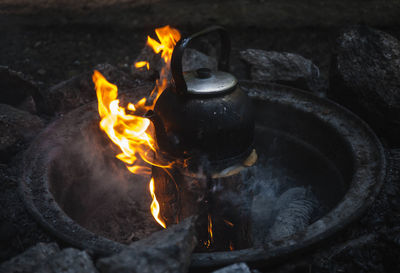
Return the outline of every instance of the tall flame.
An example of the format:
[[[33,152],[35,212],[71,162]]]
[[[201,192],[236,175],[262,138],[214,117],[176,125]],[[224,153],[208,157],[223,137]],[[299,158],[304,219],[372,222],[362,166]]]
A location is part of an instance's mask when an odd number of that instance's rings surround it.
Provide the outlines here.
[[[151,210],[153,215],[155,219],[162,227],[166,228],[166,225],[164,221],[160,219],[159,215],[160,211],[160,207],[155,195],[154,190],[154,178],[151,178],[149,185],[149,189],[153,200],[151,204]]]
[[[170,63],[173,51],[176,44],[181,38],[181,36],[178,30],[170,27],[169,25],[166,26],[162,27],[155,30],[157,36],[160,42],[158,42],[149,36],[148,35],[147,41],[147,45],[152,48],[155,53],[157,54],[161,53],[161,57],[164,61],[164,65],[160,72],[160,78],[156,82],[156,86],[152,91],[150,95],[150,102],[146,103],[152,105],[146,109],[152,109],[156,102],[159,97],[168,85],[168,80],[170,69]]]
[[[144,161],[150,164],[157,165],[153,160],[155,149],[155,141],[150,134],[146,132],[150,124],[149,119],[138,116],[127,114],[125,108],[119,106],[119,100],[117,99],[118,91],[117,87],[106,80],[100,72],[94,70],[93,79],[97,93],[99,114],[101,118],[100,127],[116,145],[120,148],[121,152],[116,157],[125,163],[128,169],[132,172],[138,174],[148,174],[151,169],[147,166],[138,164],[139,157]],[[127,109],[134,112],[136,108],[133,104],[129,103]]]
[[[141,99],[136,105],[129,103],[126,109],[119,105],[117,86],[108,82],[100,72],[95,70],[92,78],[95,85],[98,102],[98,111],[101,118],[100,127],[116,145],[120,148],[121,152],[116,157],[125,163],[129,171],[136,174],[145,175],[151,174],[151,169],[148,165],[141,163],[143,161],[149,164],[164,168],[170,168],[173,163],[166,164],[161,164],[154,161],[154,154],[157,152],[154,138],[147,132],[150,125],[150,120],[135,114],[137,109],[146,110],[152,109],[158,98],[167,86],[170,67],[170,62],[175,44],[181,37],[179,31],[169,26],[156,29],[155,31],[160,42],[148,37],[147,44],[153,49],[156,54],[160,53],[164,63],[160,73],[160,77],[156,82],[156,86],[152,91],[148,102],[146,98]],[[154,180],[152,177],[149,183],[150,194],[153,200],[150,207],[151,212],[154,218],[162,227],[166,228],[165,222],[160,218],[160,206],[156,198]],[[136,62],[134,66],[138,68],[146,66],[149,70],[150,64],[145,61]]]

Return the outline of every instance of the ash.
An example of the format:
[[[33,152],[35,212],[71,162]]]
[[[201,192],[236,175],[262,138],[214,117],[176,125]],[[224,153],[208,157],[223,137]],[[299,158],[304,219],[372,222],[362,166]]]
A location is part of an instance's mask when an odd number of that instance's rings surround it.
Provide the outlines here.
[[[243,173],[245,183],[247,184],[247,190],[252,193],[251,218],[251,232],[254,246],[259,246],[263,245],[268,241],[280,240],[306,228],[312,221],[318,213],[319,202],[315,197],[310,187],[298,187],[293,179],[282,173],[275,174],[271,167],[267,167],[261,162],[250,168]]]

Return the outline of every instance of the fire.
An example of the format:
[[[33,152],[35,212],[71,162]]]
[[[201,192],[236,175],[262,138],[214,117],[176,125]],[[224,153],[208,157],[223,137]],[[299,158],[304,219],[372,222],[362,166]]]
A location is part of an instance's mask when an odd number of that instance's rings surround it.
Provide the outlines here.
[[[141,68],[145,66],[146,66],[147,70],[151,69],[150,68],[150,66],[149,62],[145,61],[139,61],[141,62],[136,62],[135,64],[135,68]]]
[[[151,204],[151,211],[155,219],[162,227],[166,228],[165,222],[159,218],[160,207],[155,195],[154,190],[154,180],[152,177],[149,184],[149,189],[153,200]]]
[[[160,42],[158,42],[149,36],[147,40],[147,45],[151,47],[156,54],[161,53],[161,57],[164,61],[164,65],[160,72],[160,78],[156,82],[156,86],[152,91],[148,102],[151,106],[146,109],[152,109],[156,102],[158,98],[168,85],[168,80],[170,69],[170,63],[172,55],[176,42],[180,40],[181,36],[178,30],[170,27],[169,25],[162,27],[155,30],[157,36]]]
[[[160,42],[148,37],[147,44],[153,49],[155,53],[160,53],[164,63],[160,73],[160,78],[156,81],[156,85],[150,95],[149,100],[146,98],[141,99],[136,105],[129,103],[126,108],[119,106],[117,86],[108,82],[100,72],[95,70],[92,78],[95,85],[98,102],[98,111],[101,118],[100,127],[119,148],[121,151],[116,157],[125,163],[128,170],[134,174],[145,175],[151,174],[151,169],[149,164],[164,168],[170,168],[174,162],[163,164],[154,161],[154,155],[157,153],[155,140],[148,131],[151,122],[147,118],[134,114],[137,112],[143,113],[143,110],[149,110],[153,108],[158,98],[167,86],[170,67],[170,62],[175,44],[181,37],[179,31],[168,26],[156,29],[155,31]],[[155,194],[155,184],[152,177],[149,183],[150,194],[153,200],[150,207],[151,212],[154,218],[162,227],[166,228],[165,222],[160,217],[160,207]],[[134,66],[138,68],[146,66],[149,70],[150,64],[145,61],[136,62]]]
[[[155,153],[155,141],[150,134],[146,132],[150,124],[149,119],[138,116],[127,114],[125,108],[119,106],[119,100],[117,99],[118,91],[117,87],[106,80],[100,72],[94,70],[93,79],[97,93],[99,114],[101,118],[100,127],[116,145],[120,148],[121,152],[116,157],[125,163],[128,169],[132,172],[138,174],[149,174],[150,168],[146,166],[137,165],[139,157],[146,162],[152,164],[153,151]],[[136,108],[133,104],[129,103],[127,109],[134,112]]]
[[[161,52],[161,56],[166,64],[170,61],[174,47],[175,46],[177,41],[179,41],[181,37],[180,32],[176,29],[172,28],[168,25],[161,28],[158,28],[155,30],[156,34],[160,41],[160,43],[148,36],[147,44],[151,47],[152,47],[155,53],[157,54]]]
[[[213,228],[212,219],[210,214],[208,214],[208,235],[209,237],[206,243],[205,244],[208,249],[211,245],[212,245],[214,241],[213,236]]]

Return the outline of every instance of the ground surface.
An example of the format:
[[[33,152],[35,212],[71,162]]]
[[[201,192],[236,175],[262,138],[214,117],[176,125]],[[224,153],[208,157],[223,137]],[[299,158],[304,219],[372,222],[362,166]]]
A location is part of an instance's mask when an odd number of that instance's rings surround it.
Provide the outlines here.
[[[154,35],[153,29],[138,29],[124,28],[101,25],[66,25],[41,27],[35,26],[0,26],[2,38],[0,42],[0,64],[9,66],[13,70],[20,71],[28,75],[34,80],[41,83],[46,88],[93,68],[97,63],[108,63],[129,71],[129,67],[145,44],[147,35]],[[259,28],[249,27],[247,28],[228,28],[231,34],[233,50],[232,63],[237,66],[242,65],[238,59],[238,51],[248,48],[293,52],[298,53],[314,61],[325,73],[328,68],[330,47],[335,36],[335,29],[324,29],[306,28],[299,30],[268,30]],[[237,76],[244,77],[246,73],[241,69],[237,69]],[[190,34],[193,30],[177,26],[185,32]]]
[[[231,26],[246,25],[259,26],[269,28],[287,28],[317,26],[329,27],[360,23],[365,23],[369,25],[382,27],[399,23],[400,3],[396,0],[355,0],[351,1],[335,0],[310,0],[306,1],[290,0],[221,0],[217,1],[211,0],[194,1],[180,0],[49,0],[0,0],[0,14],[7,15],[6,20],[14,20],[19,14],[28,15],[25,19],[27,23],[36,24],[51,24],[55,22],[62,23],[70,22],[79,23],[105,23],[136,27],[170,24],[201,26],[217,23]]]

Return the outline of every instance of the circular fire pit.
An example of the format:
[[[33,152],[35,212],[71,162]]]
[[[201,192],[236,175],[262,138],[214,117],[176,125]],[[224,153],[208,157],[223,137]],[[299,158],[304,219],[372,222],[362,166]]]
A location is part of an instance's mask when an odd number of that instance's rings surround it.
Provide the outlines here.
[[[318,206],[311,216],[310,223],[302,230],[290,235],[260,242],[253,238],[253,247],[239,250],[193,254],[192,266],[214,266],[242,261],[257,263],[270,263],[301,251],[326,238],[359,216],[374,199],[384,181],[385,171],[384,151],[378,139],[365,123],[347,110],[332,102],[302,91],[282,86],[241,82],[241,88],[248,92],[253,101],[256,116],[255,147],[259,156],[258,167],[268,174],[267,180],[278,181],[279,188],[275,190],[279,195],[292,186],[311,190]],[[115,159],[116,150],[98,128],[99,120],[95,102],[77,109],[54,122],[39,135],[26,153],[23,161],[20,188],[27,207],[39,222],[56,236],[77,247],[89,249],[100,255],[107,255],[119,251],[132,241],[141,239],[161,228],[152,218],[148,210],[151,200],[148,190],[148,179],[131,174],[119,160]]]

